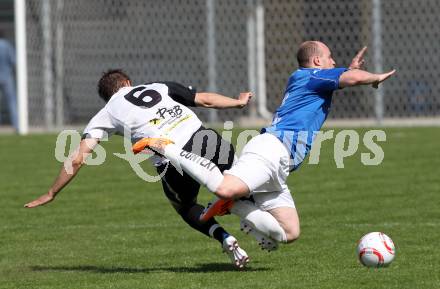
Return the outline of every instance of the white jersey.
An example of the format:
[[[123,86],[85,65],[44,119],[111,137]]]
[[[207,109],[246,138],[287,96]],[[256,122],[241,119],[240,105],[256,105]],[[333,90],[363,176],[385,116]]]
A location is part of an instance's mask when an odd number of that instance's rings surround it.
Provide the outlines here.
[[[195,90],[172,82],[164,82],[162,83],[154,83],[129,87],[124,87],[114,94],[104,108],[99,111],[91,120],[83,132],[85,137],[101,139],[109,137],[113,134],[122,135],[130,138],[133,143],[142,138],[147,137],[164,137],[170,139],[182,148],[185,145],[194,133],[199,129],[202,124],[198,117],[185,105],[194,106]]]

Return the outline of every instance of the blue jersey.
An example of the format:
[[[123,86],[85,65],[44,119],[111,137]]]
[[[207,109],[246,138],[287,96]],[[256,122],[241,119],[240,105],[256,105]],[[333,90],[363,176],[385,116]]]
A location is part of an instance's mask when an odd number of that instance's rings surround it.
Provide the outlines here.
[[[316,134],[321,128],[328,115],[331,105],[333,91],[339,88],[339,76],[348,69],[344,68],[322,69],[312,68],[300,68],[290,76],[282,103],[275,113],[271,126],[262,129],[262,133],[270,133],[276,136],[288,149],[291,153],[292,167],[293,170],[297,169],[311,149],[312,143]]]

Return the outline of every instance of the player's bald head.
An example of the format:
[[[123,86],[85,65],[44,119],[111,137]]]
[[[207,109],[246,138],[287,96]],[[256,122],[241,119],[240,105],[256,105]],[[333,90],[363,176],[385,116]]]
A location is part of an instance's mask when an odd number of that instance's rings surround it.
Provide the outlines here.
[[[311,58],[315,56],[322,56],[323,51],[323,47],[327,47],[322,42],[316,41],[305,41],[300,45],[298,50],[297,53],[297,60],[300,67],[309,67],[311,63]]]

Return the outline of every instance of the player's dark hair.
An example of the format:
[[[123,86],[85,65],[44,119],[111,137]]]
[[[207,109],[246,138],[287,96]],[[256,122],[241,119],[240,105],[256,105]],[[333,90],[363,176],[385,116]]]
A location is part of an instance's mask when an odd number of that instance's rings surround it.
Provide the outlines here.
[[[112,69],[103,73],[103,74],[98,83],[98,93],[101,98],[106,102],[108,102],[113,94],[114,94],[121,88],[125,86],[127,81],[131,81],[129,77],[123,70],[119,69]]]
[[[316,41],[306,41],[301,44],[297,52],[297,60],[300,67],[306,67],[311,64],[310,63],[310,58],[314,56],[321,55],[321,51],[319,45]]]

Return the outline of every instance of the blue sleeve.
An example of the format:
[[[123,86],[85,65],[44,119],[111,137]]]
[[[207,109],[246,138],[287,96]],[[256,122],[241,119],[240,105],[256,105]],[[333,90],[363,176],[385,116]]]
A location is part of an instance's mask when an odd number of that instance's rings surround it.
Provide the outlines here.
[[[330,69],[326,69],[318,70],[311,74],[309,82],[307,84],[307,88],[314,91],[319,92],[331,92],[335,90],[339,89],[339,79],[340,75],[349,69],[346,68],[334,68]]]

